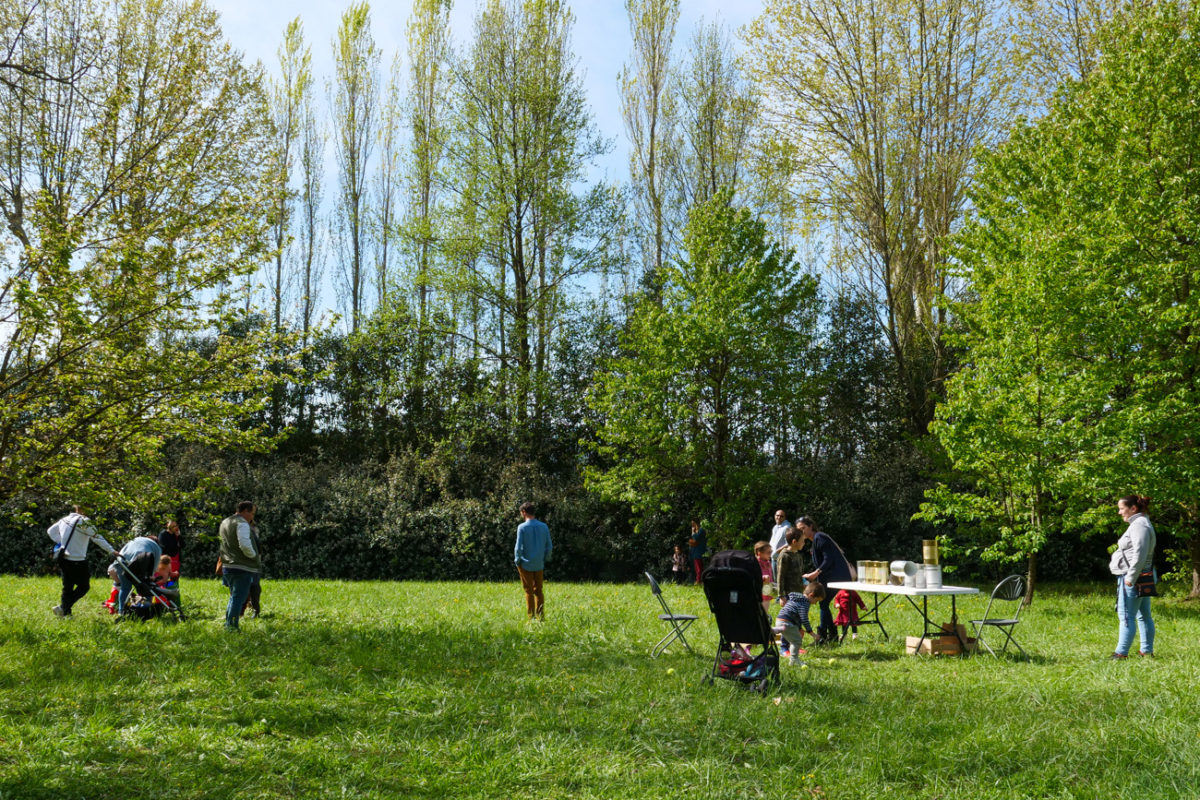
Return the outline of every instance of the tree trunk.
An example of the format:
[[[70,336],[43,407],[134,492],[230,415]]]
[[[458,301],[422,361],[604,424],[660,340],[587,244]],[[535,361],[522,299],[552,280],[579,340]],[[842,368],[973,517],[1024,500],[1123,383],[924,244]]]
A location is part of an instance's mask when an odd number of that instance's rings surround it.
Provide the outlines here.
[[[1037,554],[1033,552],[1028,554],[1027,565],[1028,569],[1025,595],[1023,601],[1023,606],[1030,606],[1032,603],[1036,584],[1037,572]]]
[[[1200,531],[1194,533],[1188,544],[1189,559],[1191,570],[1192,585],[1189,593],[1187,599],[1200,599]]]

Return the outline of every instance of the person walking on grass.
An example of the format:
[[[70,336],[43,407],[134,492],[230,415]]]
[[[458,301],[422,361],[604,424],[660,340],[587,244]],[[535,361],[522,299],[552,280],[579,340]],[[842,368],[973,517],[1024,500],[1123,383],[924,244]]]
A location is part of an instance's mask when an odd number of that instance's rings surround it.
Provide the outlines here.
[[[239,630],[239,622],[253,587],[261,577],[261,560],[257,529],[253,524],[257,507],[250,501],[238,502],[235,514],[222,521],[219,530],[219,549],[223,584],[230,588],[230,597],[226,612],[225,625],[226,630]]]
[[[1118,513],[1129,526],[1120,538],[1110,560],[1110,572],[1117,577],[1117,601],[1116,608],[1119,622],[1117,647],[1109,659],[1118,660],[1126,659],[1133,640],[1135,619],[1140,642],[1139,657],[1153,657],[1155,627],[1151,612],[1151,596],[1139,596],[1137,583],[1140,573],[1153,570],[1153,558],[1156,545],[1156,534],[1147,514],[1149,498],[1131,494],[1118,500]]]
[[[545,562],[549,559],[552,551],[552,543],[548,527],[536,517],[536,509],[533,503],[525,502],[520,507],[519,511],[523,521],[517,528],[514,556],[514,561],[519,574],[526,601],[527,615],[529,619],[544,620],[543,578]]]
[[[94,541],[109,555],[115,550],[96,530],[91,520],[85,515],[81,506],[75,505],[72,512],[55,522],[47,531],[49,537],[63,551],[59,563],[62,581],[60,604],[52,608],[53,613],[60,617],[71,617],[73,605],[90,591],[90,574],[86,559],[89,544]]]

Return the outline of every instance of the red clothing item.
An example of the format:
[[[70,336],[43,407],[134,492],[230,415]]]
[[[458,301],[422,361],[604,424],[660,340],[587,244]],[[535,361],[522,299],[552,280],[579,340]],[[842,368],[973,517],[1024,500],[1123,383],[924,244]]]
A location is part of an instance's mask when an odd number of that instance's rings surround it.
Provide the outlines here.
[[[835,596],[834,603],[838,612],[833,624],[840,626],[846,625],[857,626],[859,622],[858,608],[866,609],[865,604],[857,592],[849,590],[842,590]]]
[[[770,560],[756,557],[760,565],[764,590],[768,589],[773,580],[772,570]],[[768,602],[774,598],[769,594],[764,591],[761,599]]]

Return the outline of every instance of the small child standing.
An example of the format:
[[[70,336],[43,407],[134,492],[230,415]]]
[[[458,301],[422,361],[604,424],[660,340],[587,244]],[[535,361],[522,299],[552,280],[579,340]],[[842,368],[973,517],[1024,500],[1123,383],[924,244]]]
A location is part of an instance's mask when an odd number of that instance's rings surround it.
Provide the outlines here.
[[[809,620],[810,604],[824,599],[824,591],[821,583],[813,581],[805,586],[803,593],[791,592],[776,620],[781,624],[776,626],[775,631],[781,632],[791,645],[790,664],[800,664],[799,655],[805,651],[801,649],[804,632],[815,636]]]
[[[688,559],[682,545],[676,543],[672,557],[672,575],[676,584],[682,585],[687,582]]]
[[[118,614],[117,601],[119,596],[120,584],[117,566],[115,562],[109,565],[107,573],[112,583],[112,589],[110,595],[107,600],[102,603],[102,606],[108,610],[110,614]]]
[[[841,590],[835,595],[834,602],[838,612],[833,624],[841,627],[841,638],[845,637],[847,630],[851,631],[852,639],[857,639],[857,628],[859,621],[858,608],[866,609],[865,604],[857,592],[850,590]]]
[[[762,576],[762,601],[764,610],[770,617],[771,605],[774,597],[772,586],[774,579],[771,562],[771,545],[765,541],[759,541],[754,546],[754,553],[759,563]]]

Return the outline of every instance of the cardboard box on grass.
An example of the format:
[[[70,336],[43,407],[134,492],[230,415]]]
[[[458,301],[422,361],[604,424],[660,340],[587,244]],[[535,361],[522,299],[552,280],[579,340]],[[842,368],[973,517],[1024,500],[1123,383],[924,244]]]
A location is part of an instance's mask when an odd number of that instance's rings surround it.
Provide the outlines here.
[[[960,624],[955,626],[948,623],[941,626],[943,634],[925,638],[914,636],[906,637],[906,652],[911,655],[918,652],[929,655],[958,655],[964,651],[960,639],[966,644],[966,652],[974,652],[977,648],[977,639],[968,636],[965,626]],[[958,636],[953,635],[957,632]]]

